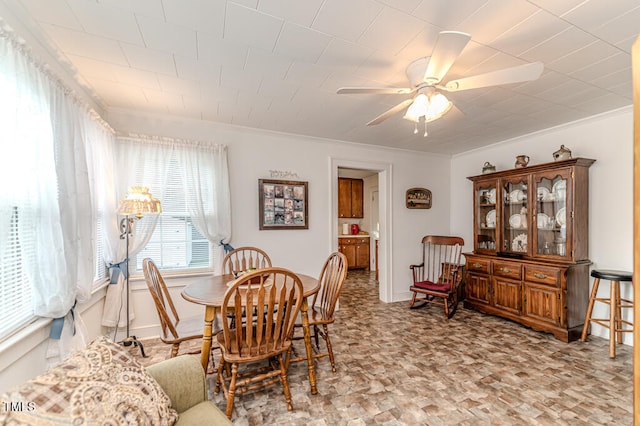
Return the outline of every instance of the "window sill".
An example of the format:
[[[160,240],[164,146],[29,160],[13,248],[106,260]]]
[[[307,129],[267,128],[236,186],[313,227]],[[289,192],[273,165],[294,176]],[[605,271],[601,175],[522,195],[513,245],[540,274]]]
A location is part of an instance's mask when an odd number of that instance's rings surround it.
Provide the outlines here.
[[[49,338],[49,330],[52,318],[35,317],[32,321],[20,328],[5,338],[0,343],[0,371],[4,370],[25,354],[29,352],[44,342]],[[77,308],[81,313],[99,301],[104,298],[106,285],[108,285],[108,280],[95,282],[92,290],[90,299]]]
[[[211,271],[200,270],[198,271],[193,271],[185,272],[185,271],[166,274],[161,271],[162,276],[168,288],[181,288],[204,277],[210,276],[214,273]],[[144,277],[142,275],[132,276],[130,278],[130,282],[131,290],[135,292],[147,292],[148,290]]]
[[[25,354],[32,350],[48,338],[50,324],[52,320],[48,318],[37,317],[31,322],[10,335],[0,342],[0,371],[4,370]]]
[[[196,270],[167,271],[160,270],[161,275],[165,279],[188,278],[209,276],[213,274],[213,269],[198,269]],[[138,273],[130,275],[130,282],[139,281],[144,281],[144,277],[142,273]]]

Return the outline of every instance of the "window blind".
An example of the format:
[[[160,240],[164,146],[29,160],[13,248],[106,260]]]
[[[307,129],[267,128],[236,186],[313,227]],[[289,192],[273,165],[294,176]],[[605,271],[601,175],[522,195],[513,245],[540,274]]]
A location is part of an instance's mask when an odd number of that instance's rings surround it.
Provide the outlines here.
[[[12,213],[7,237],[8,241],[0,262],[0,312],[2,312],[2,321],[0,321],[0,339],[4,338],[14,330],[33,319],[34,313],[32,306],[32,287],[22,263],[35,258],[36,241],[32,233],[27,232],[34,227],[34,222],[26,211],[20,211],[15,206]]]
[[[161,169],[161,164],[146,163],[144,170],[140,172],[139,181],[149,186],[151,194],[163,194],[161,198],[162,210],[154,231],[148,243],[137,255],[135,261],[136,273],[142,272],[142,262],[144,258],[151,258],[160,269],[177,271],[195,269],[210,269],[212,264],[211,260],[212,256],[209,241],[194,227],[189,212],[189,203],[194,203],[195,199],[185,196],[183,180],[185,174],[182,165],[172,158],[168,163],[166,171]],[[157,187],[164,181],[164,189]]]
[[[104,223],[105,219],[102,211],[98,211],[96,216],[95,235],[95,258],[94,281],[98,281],[107,277],[107,268],[105,260],[105,225]]]

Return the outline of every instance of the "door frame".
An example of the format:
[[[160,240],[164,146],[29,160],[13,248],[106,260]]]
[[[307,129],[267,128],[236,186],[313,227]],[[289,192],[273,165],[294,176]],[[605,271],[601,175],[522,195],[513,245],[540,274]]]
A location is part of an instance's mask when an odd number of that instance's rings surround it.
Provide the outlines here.
[[[372,161],[367,161],[330,157],[329,164],[330,187],[328,204],[331,221],[330,244],[332,251],[338,251],[338,241],[337,237],[340,233],[338,227],[338,168],[370,170],[378,173],[379,208],[378,212],[380,225],[379,246],[379,298],[384,302],[392,302],[391,275],[392,277],[392,231],[391,227],[392,219],[392,164]]]
[[[378,185],[370,188],[368,196],[371,201],[370,207],[371,215],[370,225],[371,227],[371,231],[375,230],[374,228],[377,222],[379,225],[379,215],[380,197],[379,192]],[[373,255],[371,256],[369,264],[370,268],[374,269],[379,267],[377,258],[375,255],[375,241],[370,241],[370,251]],[[377,205],[373,203],[374,197],[374,193],[376,196]]]

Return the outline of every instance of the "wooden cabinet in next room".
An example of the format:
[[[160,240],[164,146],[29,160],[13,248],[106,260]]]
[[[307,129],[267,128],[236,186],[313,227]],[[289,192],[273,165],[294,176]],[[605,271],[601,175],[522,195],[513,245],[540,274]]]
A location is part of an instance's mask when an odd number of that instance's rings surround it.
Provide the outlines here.
[[[362,179],[340,178],[338,180],[338,216],[341,218],[363,218],[364,214],[363,203],[363,185],[364,183]]]
[[[350,238],[339,238],[338,245],[339,251],[345,255],[347,259],[348,269],[365,269],[369,268],[370,252],[369,247],[370,241],[370,237],[352,237]]]

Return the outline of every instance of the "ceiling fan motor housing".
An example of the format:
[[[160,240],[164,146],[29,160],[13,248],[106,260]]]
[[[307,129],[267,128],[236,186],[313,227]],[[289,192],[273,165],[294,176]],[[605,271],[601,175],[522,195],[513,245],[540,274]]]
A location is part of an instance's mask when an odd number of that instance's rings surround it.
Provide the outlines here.
[[[409,81],[412,87],[417,87],[425,84],[424,77],[430,57],[422,57],[412,62],[407,66],[406,70],[406,74]]]

